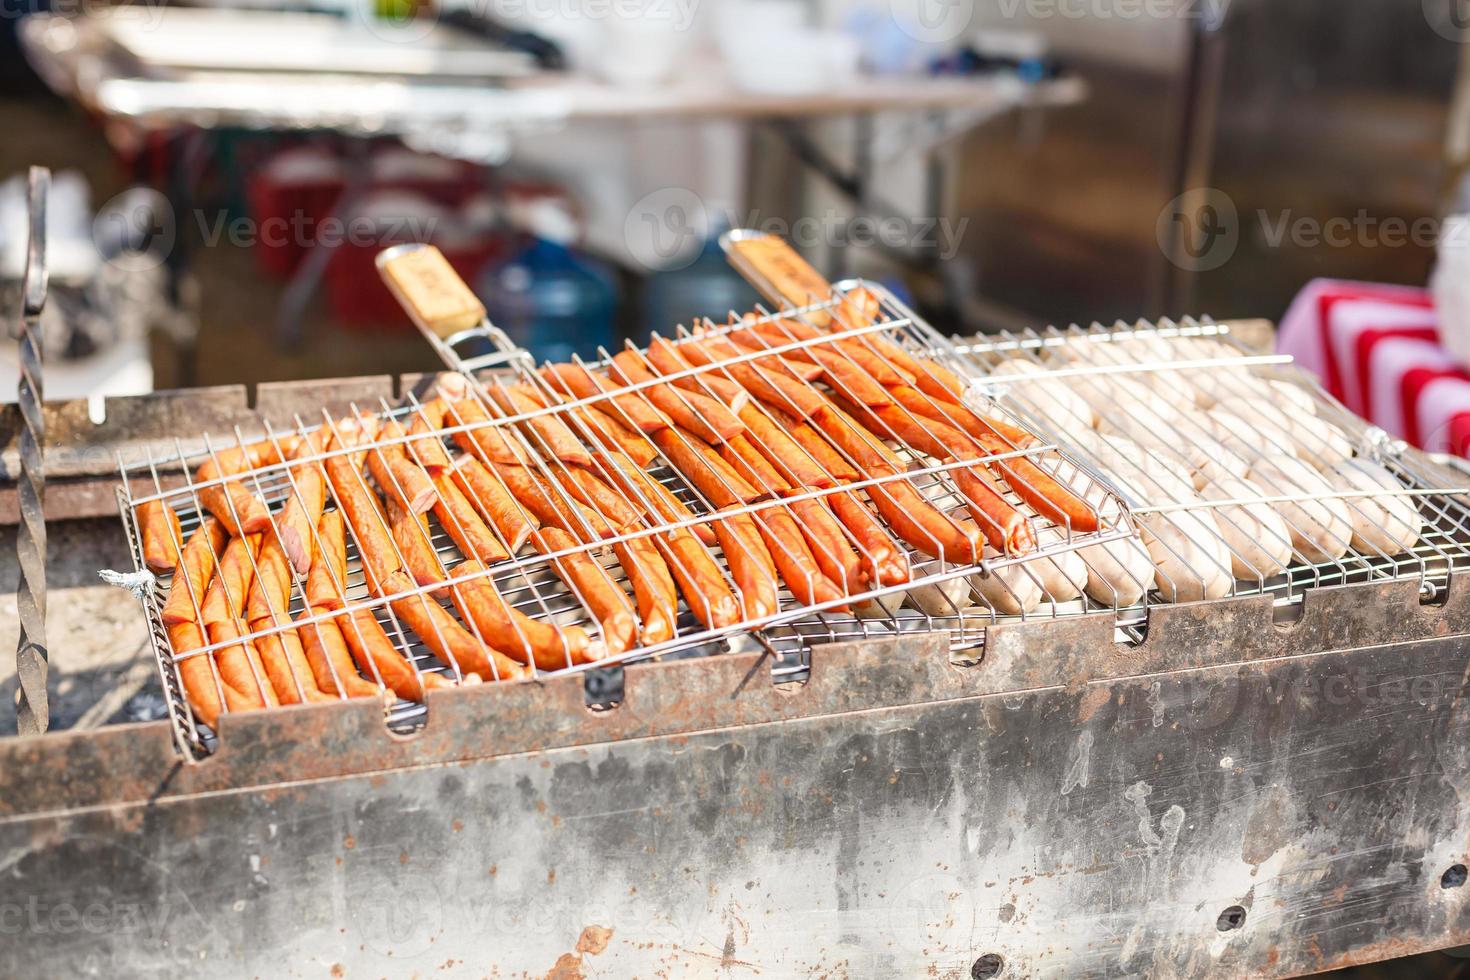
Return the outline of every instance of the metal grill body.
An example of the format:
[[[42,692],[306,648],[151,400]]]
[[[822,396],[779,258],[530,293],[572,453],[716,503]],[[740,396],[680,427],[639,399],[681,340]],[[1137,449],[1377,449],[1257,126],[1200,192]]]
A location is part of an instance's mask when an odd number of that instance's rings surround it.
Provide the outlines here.
[[[816,647],[806,684],[776,685],[760,653],[626,667],[622,705],[589,712],[580,676],[430,694],[429,726],[408,740],[388,736],[376,705],[357,703],[224,717],[218,754],[183,767],[164,722],[1,744],[0,845],[7,921],[0,971],[13,976],[98,970],[124,978],[205,963],[219,976],[388,973],[722,976],[745,970],[772,976],[964,976],[988,954],[1019,976],[1287,976],[1470,942],[1470,903],[1445,875],[1466,858],[1470,728],[1470,596],[1455,576],[1437,605],[1424,606],[1412,581],[1309,590],[1295,625],[1276,627],[1269,596],[1150,609],[1147,641],[1120,646],[1110,614],[991,626],[981,665],[956,669],[939,635]]]
[[[1459,869],[1470,859],[1470,612],[1462,476],[1416,453],[1369,439],[1361,445],[1391,469],[1425,521],[1418,543],[1401,555],[1350,550],[1326,563],[1299,560],[1208,602],[1168,604],[1151,588],[1134,604],[1047,600],[1015,616],[978,603],[942,616],[907,608],[875,620],[784,605],[752,650],[682,619],[680,642],[660,651],[540,673],[533,681],[431,691],[422,707],[361,701],[222,716],[217,734],[195,727],[165,645],[158,659],[174,712],[171,721],[0,744],[0,930],[22,918],[21,941],[0,943],[0,974],[96,971],[127,977],[205,962],[224,977],[310,972],[565,976],[976,976],[1001,965],[1001,976],[1291,976],[1470,942],[1470,900]],[[1041,435],[1037,455],[1054,452],[1118,504],[1119,530],[1176,513],[1146,485],[1112,486],[1096,449],[1049,427],[1010,375],[991,373],[987,396]],[[549,616],[587,623],[586,611],[535,558],[489,573],[523,580],[516,601]],[[1007,356],[1065,344],[1076,332],[989,340],[942,351],[982,375]],[[199,490],[157,456],[129,467],[123,514],[152,494],[191,496]],[[530,381],[511,349],[456,364],[492,390],[506,371]],[[288,466],[245,478],[273,505],[291,492]],[[1134,360],[1074,374],[1148,378],[1166,369]],[[1185,323],[1142,333],[1229,340],[1215,324]],[[1125,345],[1128,331],[1091,331],[1090,343]],[[665,472],[666,486],[697,507],[696,492]],[[943,488],[943,465],[908,474]],[[423,670],[445,669],[400,635]],[[195,464],[201,447],[178,445],[174,455]],[[374,403],[383,417],[416,408]]]

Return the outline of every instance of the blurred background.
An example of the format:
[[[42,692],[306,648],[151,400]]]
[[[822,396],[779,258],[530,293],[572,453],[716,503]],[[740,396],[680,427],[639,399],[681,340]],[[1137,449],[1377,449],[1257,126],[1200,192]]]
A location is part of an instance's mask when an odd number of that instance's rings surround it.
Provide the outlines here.
[[[1308,283],[1323,278],[1427,288],[1435,268],[1470,270],[1445,258],[1444,219],[1470,210],[1470,3],[1456,0],[1352,0],[1253,0],[302,0],[198,3],[11,0],[0,17],[0,285],[7,311],[16,307],[26,234],[25,167],[40,163],[57,173],[49,211],[52,291],[45,319],[48,398],[88,398],[99,421],[105,396],[172,388],[433,370],[439,364],[377,278],[374,255],[394,243],[434,241],[485,301],[495,323],[542,358],[586,354],[702,317],[748,309],[759,299],[725,264],[717,242],[723,229],[749,226],[786,235],[828,276],[877,278],[950,333],[1191,315],[1279,320]],[[1343,973],[1353,977],[1468,977],[1467,955],[1440,954]],[[1470,335],[1469,278],[1441,274],[1440,337]],[[14,343],[0,340],[0,400],[15,398]]]
[[[1437,219],[1463,206],[1465,25],[1453,3],[1356,0],[1351,18],[1332,0],[811,0],[312,0],[311,9],[265,0],[185,8],[152,0],[119,6],[88,0],[1,21],[0,182],[39,162],[60,173],[52,236],[72,246],[52,262],[63,298],[54,303],[51,390],[56,396],[412,370],[434,364],[373,273],[374,252],[398,241],[430,239],[440,244],[514,337],[548,357],[747,306],[755,299],[724,266],[713,240],[731,224],[784,232],[827,274],[879,277],[952,332],[1190,314],[1278,318],[1307,281],[1324,276],[1424,286],[1434,265]],[[18,180],[0,190],[1,277],[17,277],[24,206]]]

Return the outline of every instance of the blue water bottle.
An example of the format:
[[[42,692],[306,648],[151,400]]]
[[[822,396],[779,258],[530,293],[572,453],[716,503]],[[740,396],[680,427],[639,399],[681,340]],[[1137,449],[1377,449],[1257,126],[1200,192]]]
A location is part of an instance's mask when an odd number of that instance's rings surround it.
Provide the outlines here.
[[[491,321],[539,361],[567,361],[575,354],[588,359],[596,359],[599,346],[613,348],[616,338],[614,320],[619,292],[613,275],[605,266],[569,246],[575,231],[569,217],[564,221],[538,221],[530,244],[505,261],[491,265],[480,276],[477,291],[485,303]]]
[[[656,273],[647,280],[643,306],[643,321],[653,331],[671,336],[676,323],[692,328],[699,317],[706,317],[723,326],[729,312],[748,313],[761,298],[729,264],[719,246],[717,233],[705,241],[699,256],[686,267]]]

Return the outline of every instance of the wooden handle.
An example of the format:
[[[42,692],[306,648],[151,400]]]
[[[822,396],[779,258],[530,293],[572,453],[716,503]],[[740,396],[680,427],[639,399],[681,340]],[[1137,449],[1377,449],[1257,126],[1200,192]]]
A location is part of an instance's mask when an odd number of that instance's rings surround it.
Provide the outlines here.
[[[430,244],[400,251],[380,259],[379,266],[381,275],[400,302],[420,326],[443,338],[479,325],[486,319],[486,308],[437,248]]]
[[[800,307],[828,300],[832,295],[832,288],[828,281],[783,239],[773,235],[762,235],[757,237],[745,237],[731,241],[730,248],[738,259],[737,268],[743,263],[765,282],[752,283],[767,293],[774,291],[775,295],[768,295],[769,299]],[[817,312],[810,318],[819,326],[826,325],[827,313]]]

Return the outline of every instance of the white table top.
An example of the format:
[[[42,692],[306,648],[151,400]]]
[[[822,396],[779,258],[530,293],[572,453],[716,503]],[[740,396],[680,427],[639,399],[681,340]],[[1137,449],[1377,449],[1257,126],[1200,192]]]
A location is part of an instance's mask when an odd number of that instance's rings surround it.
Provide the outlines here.
[[[828,92],[765,94],[744,92],[715,76],[653,88],[621,88],[582,76],[542,73],[492,84],[472,79],[397,78],[380,75],[198,70],[145,71],[115,50],[90,21],[37,14],[22,23],[21,34],[27,54],[47,83],[101,114],[152,129],[185,125],[289,130],[326,129],[366,135],[432,131],[436,128],[530,130],[592,119],[695,118],[800,118],[852,113],[955,110],[967,116],[986,116],[1022,105],[1067,105],[1085,97],[1085,86],[1075,78],[1032,85],[1010,75],[957,78],[866,78],[844,83]]]

